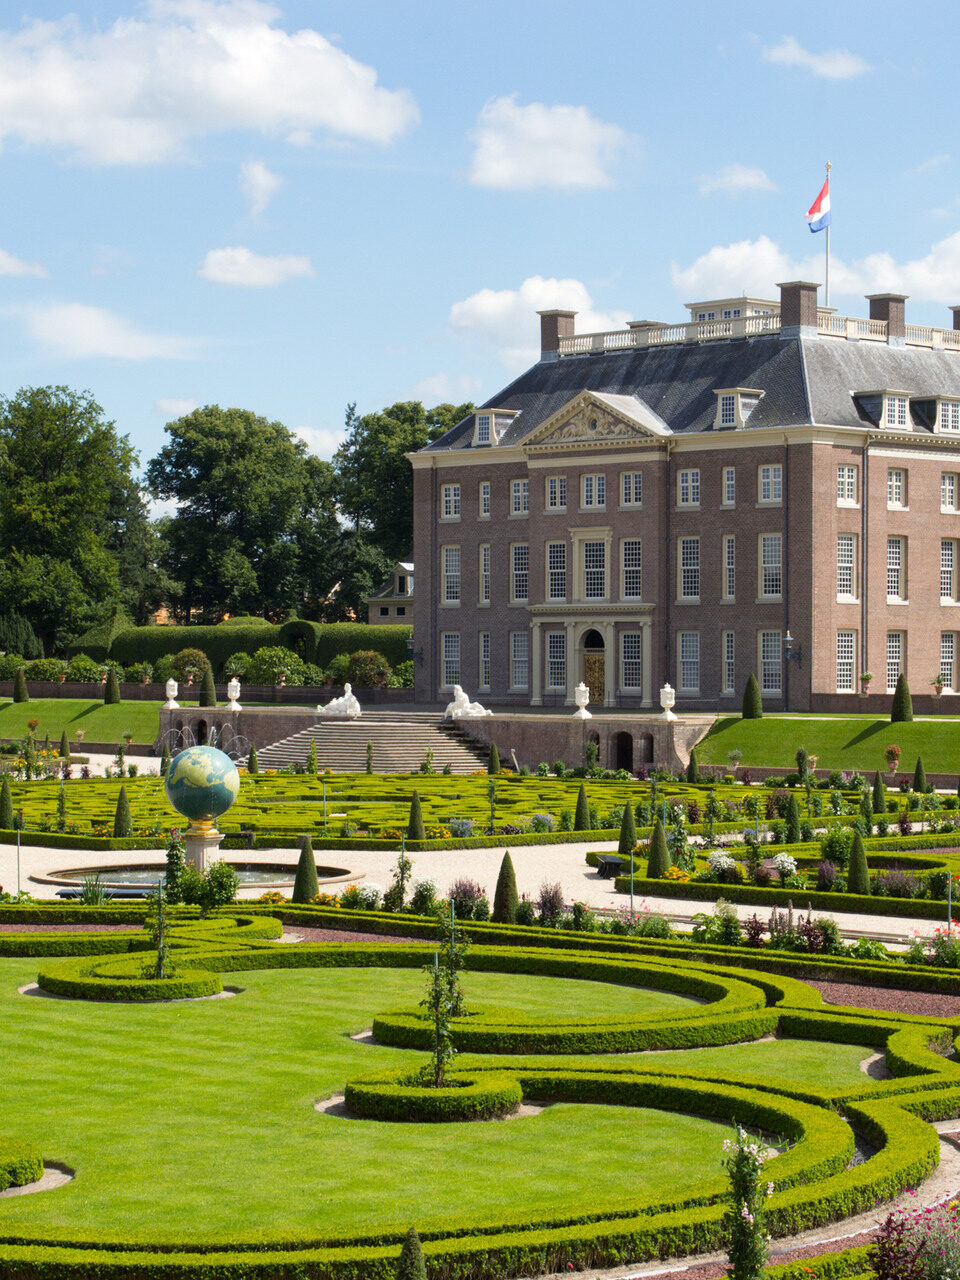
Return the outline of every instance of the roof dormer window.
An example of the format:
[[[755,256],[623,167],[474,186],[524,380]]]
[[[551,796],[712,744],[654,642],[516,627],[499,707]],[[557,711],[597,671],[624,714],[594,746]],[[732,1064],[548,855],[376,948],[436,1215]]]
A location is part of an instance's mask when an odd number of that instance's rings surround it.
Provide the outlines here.
[[[945,433],[960,434],[960,401],[956,400],[939,400],[938,427],[939,431]]]
[[[485,408],[473,414],[474,426],[472,443],[476,447],[489,447],[498,445],[502,434],[507,430],[519,414],[520,410],[513,410],[493,408]]]
[[[745,426],[751,414],[756,407],[764,393],[756,389],[736,387],[716,390],[717,404],[714,427],[718,429],[734,429]]]
[[[478,445],[487,445],[491,444],[493,428],[493,415],[488,413],[478,413],[476,416],[476,424],[475,443]]]
[[[883,426],[890,428],[907,428],[909,421],[909,399],[906,395],[898,394],[885,394],[884,401]]]

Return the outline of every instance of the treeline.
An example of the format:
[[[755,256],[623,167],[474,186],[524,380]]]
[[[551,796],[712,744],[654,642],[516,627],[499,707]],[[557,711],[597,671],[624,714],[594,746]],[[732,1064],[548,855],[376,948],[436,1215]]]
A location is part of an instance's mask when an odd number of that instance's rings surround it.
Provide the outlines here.
[[[215,625],[226,616],[253,615],[275,624],[294,617],[329,623],[366,615],[362,597],[380,585],[394,562],[410,555],[412,547],[412,472],[405,455],[438,438],[473,407],[445,403],[427,411],[420,402],[403,402],[364,416],[348,405],[345,441],[330,463],[309,454],[303,441],[283,424],[241,409],[205,406],[166,424],[167,441],[138,477],[139,456],[90,394],[61,386],[28,388],[0,401],[0,601],[0,647],[30,657],[62,652],[81,635],[124,614],[140,626],[163,604],[183,624]],[[172,514],[151,519],[149,499],[175,503]]]

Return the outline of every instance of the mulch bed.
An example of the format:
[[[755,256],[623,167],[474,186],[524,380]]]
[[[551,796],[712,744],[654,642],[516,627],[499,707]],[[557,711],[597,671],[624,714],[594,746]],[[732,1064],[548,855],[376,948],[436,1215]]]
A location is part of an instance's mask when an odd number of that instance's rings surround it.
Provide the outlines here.
[[[843,983],[818,981],[805,978],[804,980],[817,989],[828,1004],[851,1006],[924,1016],[951,1017],[960,1013],[960,996],[929,993]]]
[[[305,927],[291,924],[285,926],[285,931],[300,936],[306,942],[370,942],[403,943],[420,940],[397,936],[346,931],[342,931]]]

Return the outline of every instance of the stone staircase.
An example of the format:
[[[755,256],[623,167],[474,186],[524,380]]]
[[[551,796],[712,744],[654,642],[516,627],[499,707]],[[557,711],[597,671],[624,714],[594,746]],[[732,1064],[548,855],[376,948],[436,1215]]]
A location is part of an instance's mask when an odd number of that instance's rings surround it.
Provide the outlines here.
[[[470,741],[456,724],[442,721],[436,713],[394,712],[375,710],[356,720],[320,720],[314,725],[257,751],[260,769],[276,769],[307,762],[312,743],[316,744],[318,768],[338,772],[365,772],[367,742],[373,744],[373,768],[375,772],[417,772],[429,751],[433,752],[432,767],[438,771],[449,765],[453,774],[467,774],[487,765],[487,749]]]

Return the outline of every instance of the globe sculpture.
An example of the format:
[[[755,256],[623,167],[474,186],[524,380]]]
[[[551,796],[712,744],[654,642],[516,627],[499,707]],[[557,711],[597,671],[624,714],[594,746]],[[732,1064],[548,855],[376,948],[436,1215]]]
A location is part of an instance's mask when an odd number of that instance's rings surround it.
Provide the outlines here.
[[[190,821],[184,835],[187,859],[204,871],[209,855],[217,852],[222,837],[212,823],[228,811],[239,795],[240,780],[238,771],[232,759],[220,750],[210,746],[193,746],[179,753],[171,762],[165,781],[166,794],[172,806]]]

